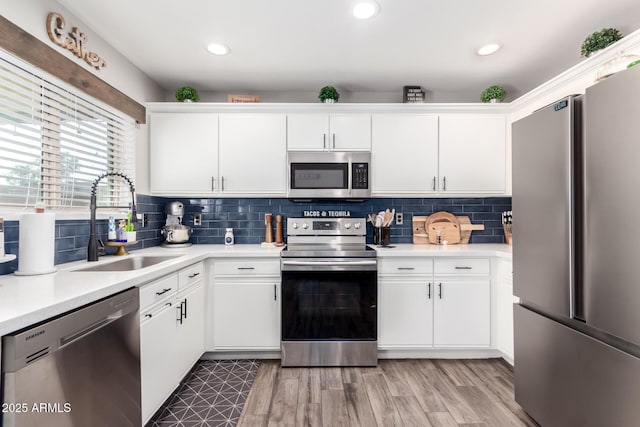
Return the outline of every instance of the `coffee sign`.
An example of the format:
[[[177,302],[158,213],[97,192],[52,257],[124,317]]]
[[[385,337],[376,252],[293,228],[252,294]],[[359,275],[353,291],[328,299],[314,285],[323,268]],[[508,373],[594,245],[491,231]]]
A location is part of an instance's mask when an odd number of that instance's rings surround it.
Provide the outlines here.
[[[49,37],[53,42],[70,51],[79,58],[83,59],[91,66],[98,70],[106,66],[106,62],[96,53],[88,51],[86,47],[87,37],[85,33],[79,31],[77,27],[72,27],[72,31],[65,34],[64,30],[65,26],[65,21],[62,15],[52,12],[47,15],[46,26]]]

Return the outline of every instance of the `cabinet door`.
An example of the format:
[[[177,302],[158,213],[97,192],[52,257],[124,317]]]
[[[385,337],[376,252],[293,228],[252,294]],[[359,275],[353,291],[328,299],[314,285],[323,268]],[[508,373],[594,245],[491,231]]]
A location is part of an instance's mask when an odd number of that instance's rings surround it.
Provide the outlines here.
[[[477,115],[459,116],[440,116],[440,127],[439,139],[440,161],[439,165],[440,179],[439,190],[444,193],[493,193],[500,194],[505,192],[506,184],[506,130],[505,117],[501,115]]]
[[[141,368],[141,403],[143,424],[145,424],[171,393],[177,385],[180,379],[169,367],[174,365],[174,351],[170,348],[176,337],[176,325],[173,307],[168,303],[159,310],[151,312],[152,318],[143,318],[140,328]]]
[[[209,113],[152,113],[150,117],[150,157],[149,161],[150,173],[150,188],[152,193],[169,195],[202,194],[212,193],[218,174],[218,115]]]
[[[221,114],[220,121],[219,144],[220,148],[220,169],[221,191],[226,194],[263,194],[286,195],[286,116],[282,114]]]
[[[214,286],[214,344],[216,350],[243,350],[247,349],[270,350],[280,350],[280,286],[279,281],[275,280],[271,282],[263,282],[215,281]]]
[[[441,280],[435,279],[434,316],[434,346],[439,347],[490,347],[490,280]]]
[[[179,358],[179,369],[182,377],[191,369],[193,365],[202,355],[204,351],[204,287],[202,283],[193,285],[186,294],[179,296],[177,303],[177,310],[180,315],[175,319],[182,319],[177,321],[177,328],[178,336],[176,342],[177,354]]]
[[[393,195],[400,194],[427,194],[436,192],[437,188],[438,162],[438,116],[411,114],[398,115],[394,114],[381,114],[372,116],[372,193]]]
[[[512,364],[514,353],[514,335],[513,312],[513,304],[518,301],[513,295],[513,286],[512,263],[500,260],[498,268],[496,305],[498,306],[496,312],[497,320],[496,339],[497,347],[506,357]]]
[[[379,281],[379,305],[378,346],[383,349],[429,347],[433,345],[433,283],[427,280],[417,281],[384,279]]]
[[[371,115],[367,114],[332,114],[329,119],[330,125],[330,137],[328,141],[331,150],[340,151],[371,151]]]
[[[287,117],[287,149],[293,151],[298,150],[303,151],[305,150],[310,151],[329,150],[329,116],[326,114],[289,114]]]

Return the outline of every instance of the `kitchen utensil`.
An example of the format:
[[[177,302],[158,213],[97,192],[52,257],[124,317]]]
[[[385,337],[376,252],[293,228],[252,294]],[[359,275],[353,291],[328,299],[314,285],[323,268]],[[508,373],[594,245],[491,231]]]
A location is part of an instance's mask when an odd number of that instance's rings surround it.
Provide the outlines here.
[[[426,228],[426,223],[430,216],[413,216],[412,220],[413,230],[413,244],[426,244],[430,243],[428,234]],[[483,224],[472,224],[468,216],[457,216],[460,226],[460,244],[468,244],[472,230],[484,230],[485,228]]]
[[[456,216],[448,212],[442,211],[433,214],[428,217],[425,228],[426,231],[429,236],[429,242],[433,244],[439,244],[446,240],[448,243],[455,244],[460,242],[460,226],[459,221]],[[438,242],[438,235],[440,239]]]
[[[265,217],[265,242],[267,243],[271,243],[273,242],[272,229],[272,214],[266,214]]]
[[[276,231],[275,242],[275,246],[284,246],[283,232],[282,223],[282,215],[276,215]]]
[[[392,222],[393,216],[391,212],[387,209],[384,214],[382,226],[384,227],[388,227],[391,222]]]

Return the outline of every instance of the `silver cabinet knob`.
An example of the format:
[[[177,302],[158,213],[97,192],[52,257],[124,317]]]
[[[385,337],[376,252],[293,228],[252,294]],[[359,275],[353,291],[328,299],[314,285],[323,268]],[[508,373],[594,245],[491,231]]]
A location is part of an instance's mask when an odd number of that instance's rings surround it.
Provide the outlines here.
[[[355,223],[354,225],[355,229],[360,229],[361,227],[360,223]]]
[[[345,223],[345,229],[349,230],[351,227],[351,223]]]
[[[308,225],[307,223],[303,223],[302,228],[306,230],[307,228],[308,230]]]
[[[295,222],[293,222],[292,225],[293,229],[298,229],[298,224]]]

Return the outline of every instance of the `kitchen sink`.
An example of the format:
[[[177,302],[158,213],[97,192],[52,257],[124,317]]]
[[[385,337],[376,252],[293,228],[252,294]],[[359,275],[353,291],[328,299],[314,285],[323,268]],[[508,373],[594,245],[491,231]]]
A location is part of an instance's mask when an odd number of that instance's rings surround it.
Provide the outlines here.
[[[79,272],[108,271],[110,272],[117,271],[130,271],[137,270],[152,266],[162,262],[168,261],[177,258],[177,256],[136,256],[98,265],[77,269],[72,271]]]

